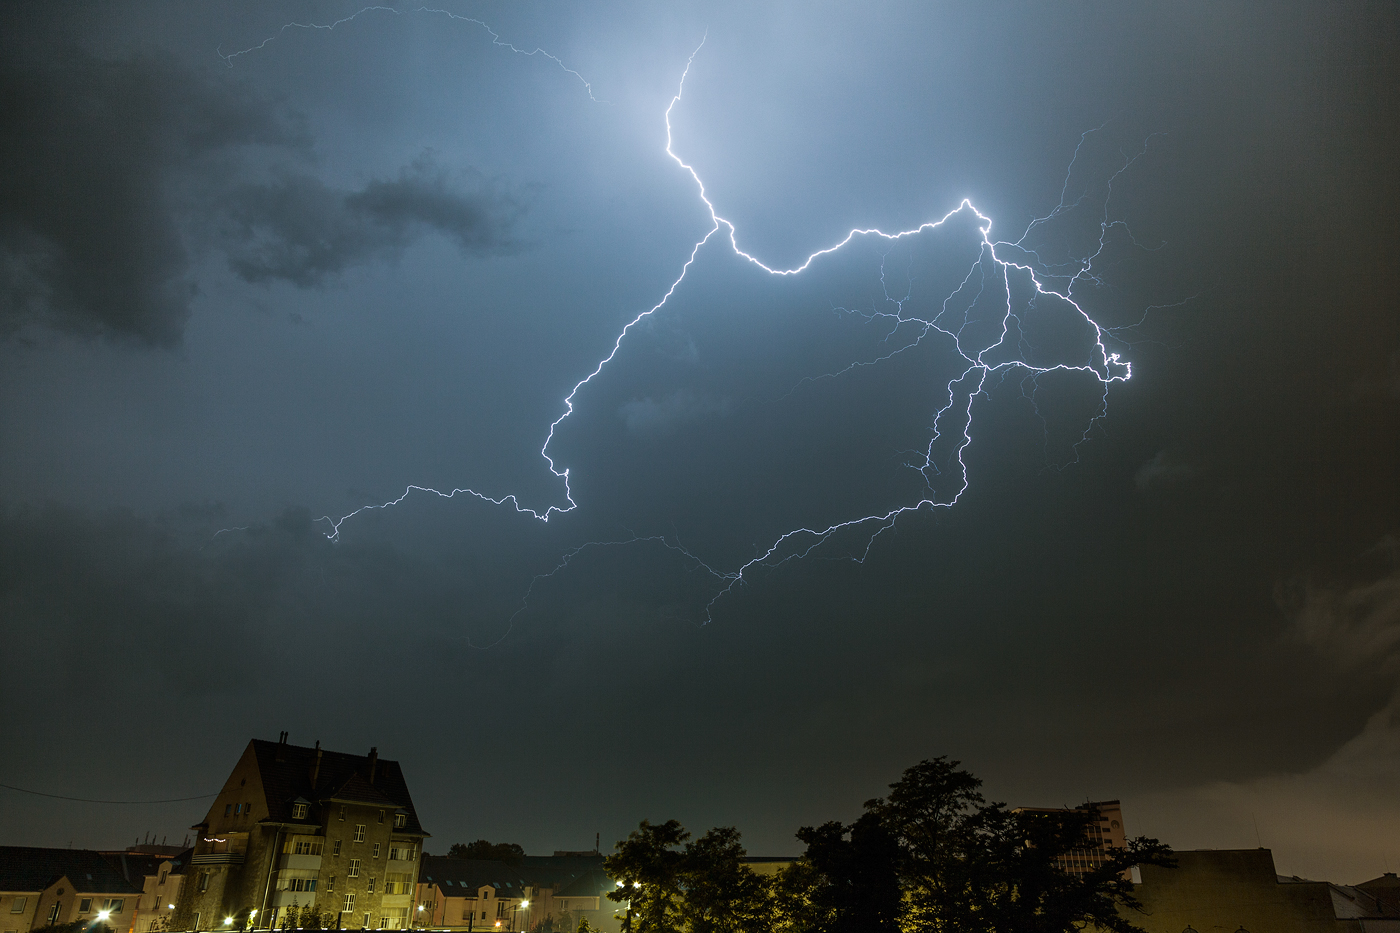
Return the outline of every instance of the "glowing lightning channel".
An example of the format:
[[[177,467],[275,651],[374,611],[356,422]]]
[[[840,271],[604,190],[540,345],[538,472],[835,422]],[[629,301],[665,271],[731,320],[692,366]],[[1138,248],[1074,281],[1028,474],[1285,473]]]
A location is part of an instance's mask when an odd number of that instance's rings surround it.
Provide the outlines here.
[[[955,216],[966,213],[975,216],[981,239],[978,255],[962,282],[943,302],[938,314],[928,319],[904,315],[905,298],[886,297],[897,310],[869,315],[894,318],[889,337],[906,324],[919,329],[914,340],[875,360],[857,362],[836,373],[816,378],[834,377],[856,366],[878,364],[916,345],[934,332],[947,339],[966,365],[945,386],[950,401],[936,412],[928,447],[917,453],[923,462],[910,465],[924,475],[927,494],[918,501],[889,510],[820,527],[799,527],[784,533],[733,572],[715,570],[679,543],[662,535],[611,542],[590,542],[567,551],[556,567],[535,577],[510,622],[525,610],[536,584],[557,574],[585,549],[653,542],[679,553],[723,585],[706,606],[705,621],[718,600],[746,581],[746,575],[757,566],[773,567],[806,557],[840,531],[873,527],[861,553],[848,559],[863,563],[880,535],[894,527],[901,515],[919,510],[952,508],[969,486],[963,455],[972,441],[972,402],[988,392],[990,380],[1002,381],[1014,369],[1031,379],[1053,371],[1091,374],[1103,386],[1103,404],[1084,433],[1105,413],[1109,385],[1132,378],[1131,365],[1106,346],[1114,332],[1099,325],[1071,295],[1078,282],[1100,283],[1092,264],[1103,252],[1109,232],[1125,224],[1109,220],[1106,197],[1097,250],[1089,256],[1062,265],[1062,273],[1022,244],[1035,228],[1079,204],[1065,204],[1070,172],[1091,129],[1080,137],[1057,207],[1044,217],[1034,218],[1016,241],[992,240],[992,221],[967,199],[938,219],[897,233],[857,228],[833,245],[813,252],[800,264],[789,269],[771,267],[739,246],[736,225],[717,212],[697,171],[674,151],[671,116],[682,97],[691,66],[704,45],[703,40],[688,59],[676,92],[665,111],[666,154],[691,177],[711,220],[710,228],[696,241],[675,280],[655,305],[638,314],[621,329],[610,352],[565,396],[563,413],[551,424],[540,453],[552,473],[563,482],[565,503],[538,510],[523,505],[514,494],[495,498],[466,487],[446,491],[410,484],[398,498],[362,507],[338,518],[323,516],[330,529],[325,537],[337,541],[343,523],[362,512],[396,506],[416,491],[450,499],[460,494],[498,505],[508,505],[543,522],[578,508],[571,491],[568,467],[561,469],[548,452],[557,428],[574,413],[576,395],[608,366],[633,328],[663,308],[684,281],[702,248],[723,229],[733,253],[773,276],[796,276],[821,257],[837,252],[858,237],[876,237],[892,243],[939,228]],[[1012,275],[1030,282],[1037,297],[1058,299],[1072,308],[1094,333],[1093,348],[1083,362],[1035,366],[1022,357],[996,363],[986,356],[1008,344],[1014,320],[1019,333],[1020,321],[1012,306]],[[963,346],[962,332],[985,287],[986,257],[997,268],[1006,299],[998,339],[979,350]],[[952,455],[959,482],[951,496],[935,497],[930,474],[942,475],[935,461],[934,446],[943,436],[947,416],[963,422]],[[962,323],[948,322],[950,302],[969,287],[980,268],[984,282],[963,312]],[[999,246],[1029,255],[1046,268],[1045,278],[1067,279],[1062,291],[1046,286],[1032,265],[999,256]],[[538,49],[529,53],[503,42],[484,22],[469,20],[486,28],[496,42],[522,54],[542,54],[564,67],[557,57]],[[325,27],[294,23],[283,27],[330,29],[366,12],[393,8],[369,7]],[[1113,182],[1147,150],[1146,141],[1141,152],[1129,157],[1109,181],[1109,199]],[[273,36],[258,46],[223,57],[226,61],[263,47]],[[424,7],[421,12],[443,13],[457,20],[469,18]],[[583,81],[593,99],[590,85],[576,72],[563,68]]]

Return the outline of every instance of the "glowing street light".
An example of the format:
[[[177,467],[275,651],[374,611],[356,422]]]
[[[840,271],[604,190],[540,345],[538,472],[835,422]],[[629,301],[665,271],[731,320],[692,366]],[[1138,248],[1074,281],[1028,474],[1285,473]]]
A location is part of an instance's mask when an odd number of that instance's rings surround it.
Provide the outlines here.
[[[231,916],[227,916],[223,922],[225,926],[231,926],[234,918]]]
[[[100,921],[105,921],[109,919],[110,915],[110,910],[100,910],[97,915],[97,919]]]

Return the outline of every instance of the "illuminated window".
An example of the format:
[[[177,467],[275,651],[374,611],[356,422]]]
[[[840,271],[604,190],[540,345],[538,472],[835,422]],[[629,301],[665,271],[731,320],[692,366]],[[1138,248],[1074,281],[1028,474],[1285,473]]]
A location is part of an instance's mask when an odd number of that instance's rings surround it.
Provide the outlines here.
[[[356,843],[360,843],[364,841],[366,833],[366,828],[365,824],[356,824],[354,834],[353,841]]]
[[[242,812],[242,803],[234,804],[234,815],[240,815]]]

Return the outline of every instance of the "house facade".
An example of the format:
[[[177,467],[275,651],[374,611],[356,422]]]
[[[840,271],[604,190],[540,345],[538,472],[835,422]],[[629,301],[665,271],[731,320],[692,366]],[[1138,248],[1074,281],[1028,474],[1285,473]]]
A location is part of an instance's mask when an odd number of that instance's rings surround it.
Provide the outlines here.
[[[141,889],[130,882],[97,851],[0,845],[0,933],[24,933],[44,927],[74,922],[105,923],[116,933],[130,933]]]
[[[346,929],[408,929],[425,832],[419,821],[399,763],[379,758],[376,748],[360,756],[289,744],[284,732],[278,741],[251,740],[201,824],[195,825],[196,839],[169,928],[179,930],[274,929],[295,912],[294,927],[308,911],[315,911],[319,924]]]

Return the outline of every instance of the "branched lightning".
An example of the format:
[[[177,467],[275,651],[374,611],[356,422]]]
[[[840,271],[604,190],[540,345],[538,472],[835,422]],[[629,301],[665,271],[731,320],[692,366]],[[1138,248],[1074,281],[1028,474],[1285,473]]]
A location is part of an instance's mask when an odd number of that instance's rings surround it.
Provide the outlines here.
[[[1122,164],[1108,181],[1096,249],[1086,257],[1050,264],[1024,244],[1035,229],[1080,204],[1085,196],[1067,204],[1071,173],[1086,139],[1101,127],[1082,134],[1068,169],[1058,205],[1047,215],[1033,219],[1015,241],[993,239],[993,222],[966,198],[944,215],[912,229],[889,233],[873,228],[855,228],[833,245],[817,250],[791,269],[771,266],[740,246],[737,226],[717,211],[698,172],[673,149],[672,114],[682,99],[690,70],[705,41],[688,58],[675,94],[664,112],[666,155],[691,178],[710,221],[660,300],[631,319],[619,332],[610,351],[565,395],[562,414],[550,424],[540,454],[563,487],[563,503],[532,509],[512,494],[495,497],[464,486],[446,491],[411,484],[398,496],[383,503],[366,505],[339,517],[323,516],[329,540],[338,540],[344,522],[366,511],[394,507],[416,492],[450,499],[462,494],[499,506],[507,505],[542,522],[576,509],[568,467],[561,467],[548,451],[559,426],[574,413],[578,393],[600,375],[617,356],[627,335],[666,306],[685,280],[702,249],[719,233],[737,256],[772,276],[795,276],[859,238],[892,245],[940,228],[959,215],[973,219],[980,236],[979,250],[964,278],[930,318],[905,313],[911,292],[891,296],[882,259],[880,283],[893,310],[864,312],[834,309],[888,322],[887,344],[906,327],[914,332],[882,356],[853,362],[837,371],[803,379],[790,392],[813,380],[836,378],[857,367],[881,364],[931,338],[947,343],[961,363],[943,388],[948,400],[935,414],[927,446],[913,453],[909,466],[924,475],[925,493],[917,500],[886,511],[828,524],[787,530],[734,570],[716,570],[672,537],[653,536],[584,544],[567,551],[553,569],[535,576],[505,632],[526,609],[537,585],[557,575],[585,550],[651,542],[674,551],[715,580],[718,589],[704,610],[707,622],[714,605],[761,567],[773,568],[809,556],[838,534],[859,530],[865,538],[846,559],[863,563],[877,540],[909,512],[952,508],[969,487],[965,454],[972,442],[973,404],[1014,373],[1021,373],[1022,392],[1040,376],[1053,372],[1080,373],[1095,378],[1102,388],[1101,403],[1074,450],[1106,412],[1109,386],[1132,377],[1131,364],[1110,349],[1115,330],[1099,325],[1074,296],[1075,286],[1103,284],[1095,267],[1113,231],[1123,232],[1139,248],[1123,221],[1110,219],[1109,206],[1113,183],[1146,152],[1151,136],[1135,154],[1124,153]],[[1044,365],[1031,364],[1017,309],[1013,305],[1013,281],[1031,294],[1027,307],[1039,301],[1062,303],[1083,321],[1093,339],[1082,360]],[[965,335],[977,303],[996,299],[986,286],[994,279],[1006,301],[998,306],[1000,333],[983,347],[970,345]],[[593,100],[591,85],[554,56],[539,49],[528,52],[504,42],[485,23],[446,11],[420,7],[419,12],[440,13],[482,25],[497,44],[521,54],[543,54],[583,82]],[[399,11],[389,7],[369,7],[326,26],[292,23],[282,28],[331,29],[371,10]],[[939,461],[934,448],[947,434],[952,440],[952,453]],[[934,493],[934,477],[952,484],[951,492]],[[255,47],[220,57],[227,61],[265,46],[274,36]],[[996,358],[1015,347],[1010,359]],[[1035,405],[1034,388],[1027,396]]]

